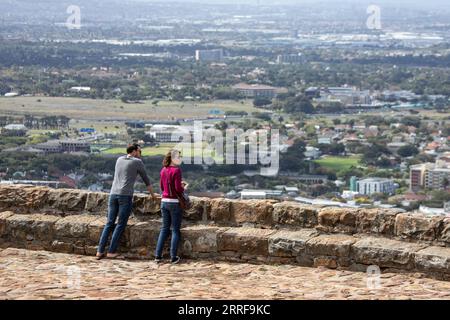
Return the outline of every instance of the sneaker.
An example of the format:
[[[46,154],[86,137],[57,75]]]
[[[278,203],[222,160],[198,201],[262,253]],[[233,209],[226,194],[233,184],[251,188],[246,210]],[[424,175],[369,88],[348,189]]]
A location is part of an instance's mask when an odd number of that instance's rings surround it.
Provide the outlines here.
[[[155,257],[154,262],[157,263],[161,263],[162,262],[162,258],[160,257]]]
[[[178,256],[177,256],[173,258],[172,257],[171,262],[173,264],[178,264],[180,262],[181,258]]]

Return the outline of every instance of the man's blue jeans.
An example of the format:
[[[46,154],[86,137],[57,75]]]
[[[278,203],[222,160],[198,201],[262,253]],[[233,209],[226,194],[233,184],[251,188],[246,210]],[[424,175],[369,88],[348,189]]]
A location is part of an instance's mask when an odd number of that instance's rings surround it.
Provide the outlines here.
[[[180,232],[182,217],[182,211],[180,207],[179,203],[174,203],[162,202],[161,207],[162,217],[163,219],[162,226],[158,240],[155,256],[158,257],[162,257],[163,248],[166,241],[169,235],[171,228],[172,230],[172,236],[171,241],[170,252],[171,258],[175,258],[177,255],[178,246],[180,238]]]
[[[104,228],[99,242],[98,251],[100,253],[104,253],[107,241],[110,234],[113,230],[111,241],[108,252],[111,253],[116,253],[121,237],[127,225],[128,220],[132,210],[132,201],[133,197],[125,195],[116,195],[112,194],[114,195],[110,195],[107,222]],[[115,224],[118,216],[118,221],[117,225]]]

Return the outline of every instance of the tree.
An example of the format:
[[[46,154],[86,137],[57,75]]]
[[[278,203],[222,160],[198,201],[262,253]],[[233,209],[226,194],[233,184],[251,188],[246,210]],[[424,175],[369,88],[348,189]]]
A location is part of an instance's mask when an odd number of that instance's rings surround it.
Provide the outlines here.
[[[256,107],[263,107],[271,104],[272,102],[272,100],[268,98],[262,97],[258,97],[254,99],[253,104]]]
[[[398,155],[405,158],[417,155],[419,152],[419,151],[415,146],[411,145],[408,145],[400,147],[397,153],[398,153]]]
[[[288,98],[285,103],[284,102],[283,108],[286,113],[300,113],[311,114],[315,111],[314,107],[311,102],[307,97],[303,96],[298,96],[296,97]]]

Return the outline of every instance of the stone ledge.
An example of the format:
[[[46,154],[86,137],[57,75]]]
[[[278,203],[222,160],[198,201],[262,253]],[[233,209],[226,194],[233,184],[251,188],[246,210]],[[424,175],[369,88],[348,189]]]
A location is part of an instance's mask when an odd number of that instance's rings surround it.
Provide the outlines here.
[[[367,237],[360,240],[353,245],[351,251],[351,257],[354,262],[366,265],[376,265],[382,268],[397,268],[405,270],[414,270],[414,253],[427,247],[427,246],[423,244],[411,243],[383,238]]]
[[[296,230],[286,229],[281,230],[240,227],[220,227],[213,225],[184,223],[181,231],[180,254],[186,257],[197,258],[210,258],[226,261],[268,263],[287,263],[308,266],[348,269],[357,269],[363,272],[369,265],[376,265],[384,270],[417,271],[439,276],[444,279],[450,279],[450,248],[432,246],[422,243],[414,243],[364,235],[353,236],[345,234],[321,234],[313,228]],[[36,250],[45,250],[70,253],[94,255],[100,235],[106,221],[106,217],[83,215],[62,217],[42,214],[15,214],[11,212],[2,212],[0,216],[0,244]],[[160,228],[160,220],[142,221],[131,217],[120,246],[120,251],[130,258],[147,259],[152,258]],[[166,254],[169,249],[166,243]]]
[[[237,200],[200,198],[192,197],[193,208],[184,213],[184,220],[192,222],[212,223],[219,227],[242,227],[250,224],[257,227],[272,228],[289,228],[293,230],[305,228],[315,228],[320,232],[352,235],[363,234],[403,240],[425,242],[429,245],[444,246],[450,247],[450,218],[432,217],[426,217],[409,213],[401,213],[397,210],[379,209],[323,208],[306,205],[294,202],[280,202],[265,200],[249,200],[243,201]],[[82,215],[86,214],[101,217],[106,216],[109,194],[70,189],[54,189],[24,185],[1,185],[0,190],[0,210],[26,214],[46,213],[58,216]],[[151,220],[160,216],[160,201],[154,202],[147,195],[135,194],[134,199],[133,214],[140,220]]]

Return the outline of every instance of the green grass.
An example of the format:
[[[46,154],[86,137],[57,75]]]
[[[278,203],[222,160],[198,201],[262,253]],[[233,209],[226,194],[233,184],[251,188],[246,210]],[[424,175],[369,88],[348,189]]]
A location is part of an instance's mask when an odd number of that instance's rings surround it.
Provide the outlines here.
[[[340,171],[344,169],[348,169],[353,166],[355,167],[359,165],[360,163],[360,156],[344,157],[334,156],[330,156],[319,160],[314,161],[321,166],[326,168],[331,169],[336,172]]]
[[[140,103],[135,103],[127,104],[117,100],[86,99],[66,97],[19,97],[15,98],[0,98],[0,114],[11,114],[18,115],[31,114],[37,116],[52,116],[64,115],[72,119],[81,120],[86,120],[93,122],[104,120],[112,121],[139,120],[166,120],[180,118],[208,117],[210,109],[219,109],[224,112],[229,111],[245,111],[249,114],[261,110],[254,108],[251,100],[246,100],[242,103],[238,101],[226,100],[219,100],[208,102],[196,102],[160,101],[157,106],[153,105],[151,100],[147,100]],[[112,127],[111,131],[116,131]]]
[[[163,143],[158,147],[144,147],[143,149],[142,156],[146,157],[155,156],[163,156],[172,149],[174,148],[175,144],[169,143]],[[202,153],[205,152],[204,156],[208,155],[205,150],[199,149],[191,149],[190,151],[181,147],[182,155],[186,157],[202,156]],[[118,148],[113,148],[101,151],[105,154],[109,154],[120,155],[125,153],[125,147],[116,147]],[[216,161],[220,157],[216,157],[214,153],[213,157]]]

